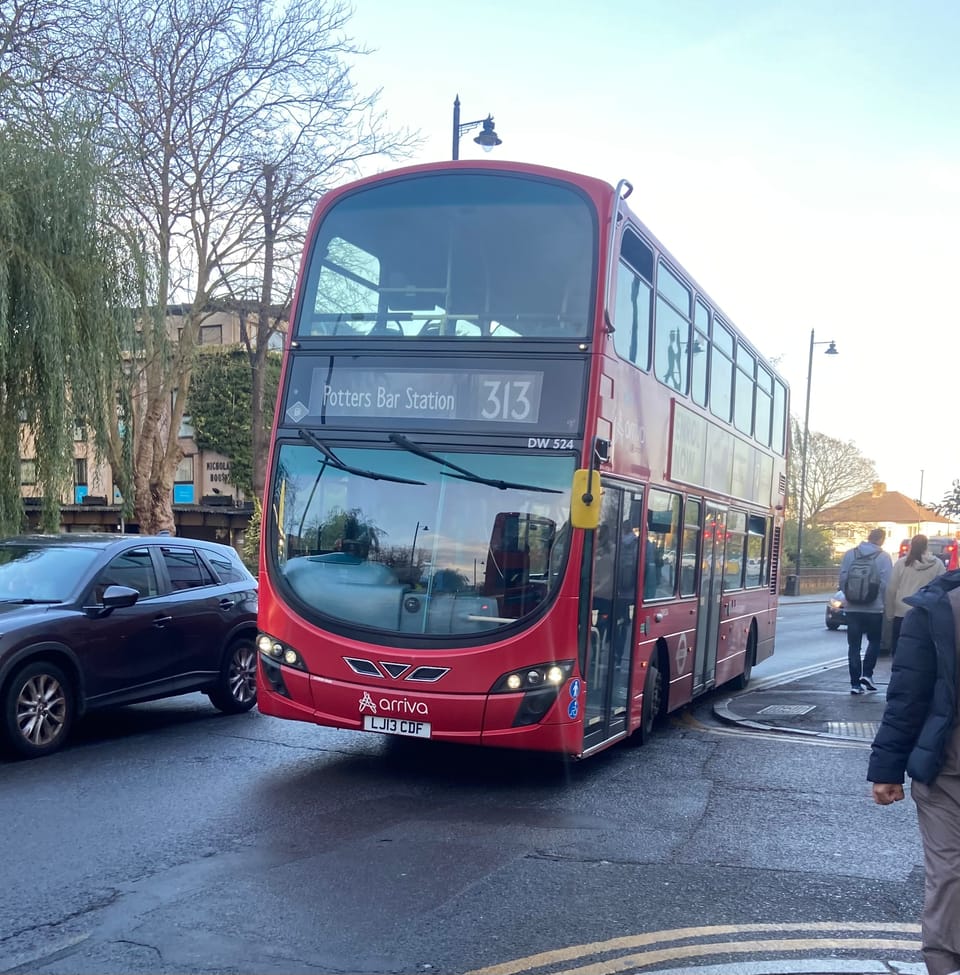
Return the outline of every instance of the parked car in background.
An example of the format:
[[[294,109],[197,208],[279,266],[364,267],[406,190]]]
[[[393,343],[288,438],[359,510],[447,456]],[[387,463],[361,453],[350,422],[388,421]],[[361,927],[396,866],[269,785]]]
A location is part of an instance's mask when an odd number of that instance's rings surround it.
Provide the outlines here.
[[[928,538],[928,554],[940,558],[948,572],[960,567],[960,542],[955,538],[947,536],[934,536]],[[900,542],[899,554],[901,558],[908,554],[910,546],[910,539],[905,539]]]
[[[12,537],[0,540],[0,741],[19,756],[36,757],[55,751],[65,743],[76,719],[90,710],[202,691],[220,711],[235,713],[248,710],[255,704],[257,584],[233,548],[215,543],[168,536],[62,534]]]
[[[847,607],[845,598],[842,590],[838,590],[827,602],[825,613],[825,624],[827,629],[832,630],[836,630],[842,625],[846,625],[848,621],[846,613]]]

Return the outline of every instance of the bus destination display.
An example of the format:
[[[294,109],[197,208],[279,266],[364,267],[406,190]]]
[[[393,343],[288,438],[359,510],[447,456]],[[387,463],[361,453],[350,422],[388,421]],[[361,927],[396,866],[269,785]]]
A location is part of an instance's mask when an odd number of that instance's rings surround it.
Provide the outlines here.
[[[579,428],[583,362],[538,361],[535,368],[500,369],[490,357],[465,367],[462,359],[456,362],[445,359],[429,363],[429,368],[410,360],[390,366],[381,360],[358,366],[356,356],[342,367],[335,356],[300,357],[294,364],[283,411],[287,421],[297,425],[358,423],[391,429],[406,423],[416,426],[523,430],[571,435]]]
[[[488,373],[365,370],[341,367],[330,374],[319,368],[313,371],[308,407],[311,415],[329,415],[366,417],[423,418],[438,418],[533,424],[539,420],[543,373],[535,371]]]

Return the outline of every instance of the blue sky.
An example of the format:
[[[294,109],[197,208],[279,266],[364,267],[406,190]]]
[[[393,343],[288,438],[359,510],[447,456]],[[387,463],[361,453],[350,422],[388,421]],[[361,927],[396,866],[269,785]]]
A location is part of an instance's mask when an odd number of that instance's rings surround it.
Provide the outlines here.
[[[453,96],[460,94],[462,122],[493,114],[502,143],[495,157],[540,163],[634,184],[633,210],[768,358],[774,358],[792,386],[793,414],[803,416],[811,328],[819,341],[835,340],[841,355],[827,358],[815,347],[810,428],[854,443],[876,463],[881,481],[911,497],[938,501],[960,475],[960,450],[947,430],[960,399],[960,317],[952,287],[960,265],[960,2],[923,0],[909,4],[844,0],[777,3],[684,0],[488,1],[472,5],[429,0],[355,0],[350,35],[373,51],[356,62],[353,76],[363,91],[383,88],[380,104],[392,124],[418,130],[425,141],[410,163],[450,158]],[[461,158],[484,157],[470,131],[460,141]],[[870,390],[866,406],[858,391]]]

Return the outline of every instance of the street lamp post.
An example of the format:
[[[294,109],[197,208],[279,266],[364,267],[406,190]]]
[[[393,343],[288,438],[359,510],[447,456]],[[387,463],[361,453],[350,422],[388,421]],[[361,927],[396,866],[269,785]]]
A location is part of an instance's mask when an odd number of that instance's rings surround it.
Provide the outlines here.
[[[802,559],[802,542],[804,526],[804,508],[808,453],[810,399],[814,345],[828,345],[825,354],[830,355],[838,355],[834,340],[815,342],[815,330],[811,328],[807,378],[801,468],[797,533],[797,545],[795,567],[797,594],[799,590],[799,576]]]
[[[416,554],[415,556],[417,538],[420,531],[426,532],[430,531],[429,527],[425,524],[421,526],[421,522],[417,521],[413,538],[413,542],[411,552],[411,566],[415,568],[416,562]]]
[[[461,135],[465,132],[478,126],[482,126],[482,131],[472,140],[489,152],[495,146],[501,145],[502,141],[494,130],[494,121],[492,115],[488,114],[487,118],[464,123],[460,123],[460,106],[459,95],[457,95],[453,104],[452,155],[453,160],[459,160],[459,143]]]

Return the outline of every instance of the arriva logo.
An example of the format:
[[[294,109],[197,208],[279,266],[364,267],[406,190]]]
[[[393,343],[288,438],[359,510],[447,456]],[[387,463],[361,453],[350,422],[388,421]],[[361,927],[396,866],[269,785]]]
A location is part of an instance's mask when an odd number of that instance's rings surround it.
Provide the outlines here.
[[[391,700],[386,698],[381,698],[378,702],[374,702],[369,692],[365,692],[359,701],[359,713],[368,712],[375,715],[381,712],[393,714],[426,716],[430,713],[427,706],[423,701],[413,702],[406,699]]]

